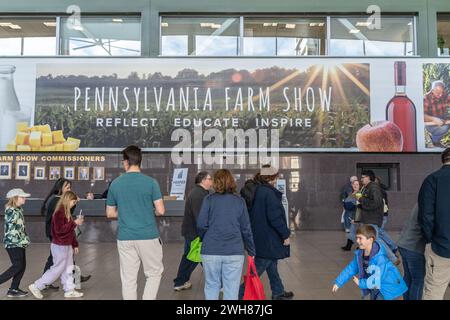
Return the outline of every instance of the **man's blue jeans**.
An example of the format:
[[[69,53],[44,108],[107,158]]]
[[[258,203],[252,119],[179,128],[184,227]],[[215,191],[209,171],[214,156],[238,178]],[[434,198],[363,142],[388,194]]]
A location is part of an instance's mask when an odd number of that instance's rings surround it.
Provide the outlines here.
[[[377,238],[383,240],[388,247],[389,247],[391,251],[395,252],[399,249],[398,248],[396,244],[383,228],[379,228],[377,225],[371,224],[376,230],[377,234]]]
[[[425,274],[426,274],[426,260],[424,254],[399,247],[399,251],[402,257],[403,266],[404,272],[404,280],[409,290],[405,292],[403,296],[405,300],[422,300],[423,291]]]
[[[284,287],[281,279],[278,272],[277,266],[278,260],[276,259],[264,259],[266,258],[255,257],[255,263],[257,272],[259,277],[266,271],[270,282],[270,285],[272,293],[272,297],[281,296],[284,292]],[[239,293],[239,298],[242,299],[244,294],[245,284],[243,283],[240,288]]]
[[[436,126],[438,125],[433,125],[431,126],[426,126],[426,130],[431,133],[432,138],[432,142],[436,144],[437,143],[441,144],[440,143],[441,138],[449,131],[450,127],[450,125]]]
[[[223,298],[225,300],[238,300],[239,289],[244,261],[244,255],[218,256],[220,255],[202,255],[202,260],[205,277],[205,287],[204,291],[206,300],[218,300],[221,287],[223,282],[223,291],[224,289]]]
[[[174,280],[174,287],[181,286],[187,282],[190,278],[192,273],[195,269],[198,264],[187,259],[187,254],[189,253],[190,249],[190,241],[187,239],[185,239],[185,244],[183,256],[182,256],[178,270],[177,276]]]

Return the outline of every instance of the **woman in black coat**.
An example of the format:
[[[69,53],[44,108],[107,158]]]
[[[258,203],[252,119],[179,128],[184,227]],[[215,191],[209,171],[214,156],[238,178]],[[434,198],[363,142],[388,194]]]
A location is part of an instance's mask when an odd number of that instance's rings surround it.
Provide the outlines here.
[[[285,210],[282,201],[282,193],[274,187],[278,176],[278,170],[273,167],[262,167],[260,176],[261,184],[257,186],[252,208],[249,213],[256,250],[255,263],[258,275],[262,275],[266,271],[270,281],[272,293],[272,299],[281,300],[291,299],[293,296],[293,292],[286,292],[278,272],[277,266],[278,260],[286,258],[290,256],[290,231],[288,227]],[[243,294],[243,287],[241,287],[241,297]]]

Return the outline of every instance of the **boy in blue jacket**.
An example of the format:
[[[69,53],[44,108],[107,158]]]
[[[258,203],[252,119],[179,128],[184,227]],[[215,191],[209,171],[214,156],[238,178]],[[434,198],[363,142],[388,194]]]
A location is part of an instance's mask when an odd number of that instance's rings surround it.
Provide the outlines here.
[[[403,293],[407,291],[407,287],[400,273],[393,263],[388,258],[384,246],[379,243],[376,239],[376,231],[371,225],[361,225],[356,232],[356,241],[359,247],[355,252],[355,256],[351,263],[345,268],[337,278],[332,289],[333,293],[337,292],[343,285],[352,278],[355,283],[361,290],[363,299],[370,295],[370,300],[393,300],[402,296]]]

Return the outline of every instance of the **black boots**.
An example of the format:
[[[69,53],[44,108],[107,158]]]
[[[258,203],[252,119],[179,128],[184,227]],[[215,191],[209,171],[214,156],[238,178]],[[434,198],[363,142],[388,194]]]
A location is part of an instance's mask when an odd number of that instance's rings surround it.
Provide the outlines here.
[[[345,251],[350,251],[352,247],[353,243],[353,241],[349,239],[347,239],[347,244],[344,246],[340,248]]]

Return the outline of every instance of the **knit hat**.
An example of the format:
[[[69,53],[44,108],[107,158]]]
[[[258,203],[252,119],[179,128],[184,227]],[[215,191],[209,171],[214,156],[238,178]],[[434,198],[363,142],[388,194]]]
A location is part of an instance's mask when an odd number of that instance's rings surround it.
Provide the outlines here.
[[[261,168],[260,175],[263,176],[272,176],[278,174],[278,169],[272,166],[268,166],[270,167],[265,167]]]

